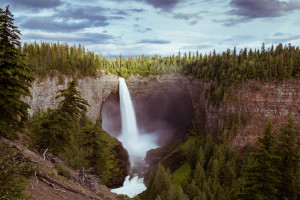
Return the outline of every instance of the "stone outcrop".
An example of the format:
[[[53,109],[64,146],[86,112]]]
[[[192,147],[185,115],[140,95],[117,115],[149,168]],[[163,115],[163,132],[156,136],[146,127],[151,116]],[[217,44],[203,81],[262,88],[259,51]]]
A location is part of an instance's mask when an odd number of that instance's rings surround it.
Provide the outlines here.
[[[78,89],[81,93],[82,97],[86,99],[90,105],[88,109],[87,116],[95,121],[100,115],[101,106],[103,101],[113,92],[118,91],[118,77],[114,75],[102,75],[96,78],[86,77],[78,80]],[[67,88],[68,83],[73,79],[69,77],[65,77],[63,84],[59,84],[59,80],[57,76],[52,78],[48,77],[41,82],[37,81],[34,82],[30,90],[33,98],[27,97],[25,98],[25,102],[29,103],[31,107],[28,114],[32,115],[40,109],[57,108],[59,103],[60,99],[55,99],[58,90]]]
[[[291,115],[298,124],[298,128],[300,131],[300,82],[298,81],[287,80],[279,83],[271,82],[263,83],[256,81],[249,81],[243,86],[237,90],[236,95],[240,98],[240,103],[234,106],[234,104],[230,104],[222,109],[230,109],[242,112],[246,112],[250,113],[250,120],[245,127],[240,128],[232,140],[232,146],[238,149],[242,148],[249,143],[256,143],[256,137],[260,135],[264,126],[269,119],[275,124],[275,132],[278,133],[281,123],[287,122],[288,117]]]

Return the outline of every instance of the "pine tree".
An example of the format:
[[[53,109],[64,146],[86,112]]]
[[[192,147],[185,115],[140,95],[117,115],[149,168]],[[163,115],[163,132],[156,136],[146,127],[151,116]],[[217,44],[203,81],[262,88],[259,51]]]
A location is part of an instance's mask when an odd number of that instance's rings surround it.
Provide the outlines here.
[[[26,96],[30,96],[29,88],[31,87],[31,82],[35,79],[30,74],[30,70],[28,69],[23,61],[23,56],[21,53],[21,48],[20,37],[21,33],[13,23],[13,16],[9,10],[9,6],[8,5],[4,11],[1,7],[0,10],[0,134],[9,137],[16,137],[15,132],[19,130],[23,127],[23,122],[27,119],[28,115],[27,109],[31,106],[24,102],[19,98]]]
[[[68,88],[67,89],[59,90],[58,93],[61,93],[55,97],[57,99],[61,97],[65,98],[59,103],[59,107],[60,111],[61,111],[68,114],[70,116],[75,120],[78,120],[82,112],[83,111],[87,111],[86,105],[87,106],[89,106],[88,102],[83,98],[82,98],[80,93],[76,88],[78,84],[78,82],[76,78],[74,78],[69,84]]]
[[[275,149],[276,139],[273,132],[273,125],[270,120],[265,126],[263,132],[263,137],[259,138],[258,139],[259,144],[256,152],[252,154],[254,162],[247,167],[246,172],[244,191],[241,195],[241,199],[270,199],[274,200],[278,199],[278,193],[276,188],[278,181],[278,173],[276,169],[276,163],[278,163],[278,158],[275,154]]]
[[[65,147],[73,142],[73,135],[76,129],[76,124],[72,118],[68,114],[61,112],[57,110],[50,110],[49,108],[48,112],[43,112],[40,116],[36,116],[30,126],[31,130],[34,135],[34,139],[36,144],[38,144],[41,148],[45,149],[47,148],[55,154],[59,154],[63,152]]]
[[[300,190],[299,185],[300,181],[299,177],[300,169],[300,159],[299,136],[299,132],[296,128],[296,124],[290,116],[287,123],[281,128],[279,137],[278,154],[280,158],[279,166],[280,178],[279,177],[280,183],[278,186],[279,194],[279,199],[282,200],[286,199],[293,200],[299,199],[300,195]]]
[[[171,175],[169,170],[165,170],[165,168],[159,163],[156,173],[156,175],[151,177],[149,180],[149,183],[147,191],[143,194],[142,199],[149,200],[157,199],[155,198],[159,195],[161,199],[167,199],[168,193],[169,190],[172,184]]]
[[[83,136],[83,146],[88,149],[89,149],[89,154],[86,158],[89,162],[90,166],[94,167],[95,174],[104,178],[109,172],[108,159],[111,159],[107,156],[109,155],[107,145],[101,138],[103,130],[101,127],[101,121],[97,120],[95,125],[93,126],[86,126],[83,130],[82,132]],[[108,180],[102,180],[104,182]]]
[[[40,117],[34,120],[32,127],[32,131],[35,135],[36,142],[40,147],[44,148],[48,148],[53,152],[57,154],[62,153],[67,146],[73,143],[76,128],[78,125],[80,115],[81,116],[82,112],[87,110],[88,103],[85,99],[80,96],[80,92],[75,88],[78,84],[77,79],[73,79],[69,84],[68,88],[58,91],[59,95],[55,96],[58,98],[63,97],[59,104],[59,108],[54,110],[49,110]]]

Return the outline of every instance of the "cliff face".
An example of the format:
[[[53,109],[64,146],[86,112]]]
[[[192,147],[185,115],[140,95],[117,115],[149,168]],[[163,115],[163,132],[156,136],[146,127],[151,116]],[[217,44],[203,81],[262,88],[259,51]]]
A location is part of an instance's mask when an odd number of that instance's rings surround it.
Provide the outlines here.
[[[95,78],[86,77],[78,80],[78,89],[81,93],[82,97],[86,99],[90,105],[88,109],[87,116],[95,121],[99,117],[102,103],[112,92],[117,91],[118,85],[118,77],[114,75],[102,75],[101,77]],[[69,77],[65,77],[64,84],[59,84],[59,81],[57,77],[51,78],[49,77],[40,82],[35,81],[32,85],[31,90],[32,98],[26,97],[25,100],[31,107],[29,111],[30,115],[38,111],[39,108],[45,108],[43,109],[52,108],[57,108],[59,103],[60,99],[55,99],[58,90],[67,88],[68,84],[72,79]]]
[[[250,112],[250,120],[245,127],[240,128],[237,133],[233,138],[232,142],[232,146],[238,149],[242,148],[249,143],[253,143],[257,142],[256,137],[259,136],[262,131],[263,127],[270,118],[275,125],[275,132],[279,132],[279,124],[286,122],[289,116],[292,115],[294,119],[298,124],[298,129],[300,130],[300,81],[284,81],[280,83],[269,82],[267,83],[261,83],[257,81],[248,81],[244,86],[239,89],[236,93],[240,100],[240,105],[235,105],[231,103],[222,109],[226,110],[230,109],[235,110],[242,112]]]
[[[268,119],[271,119],[274,123],[279,124],[286,121],[291,114],[298,123],[300,120],[300,85],[299,81],[285,81],[278,83],[270,82],[262,83],[258,81],[249,81],[239,88],[235,89],[234,97],[225,104],[222,104],[218,107],[211,105],[205,98],[205,90],[210,84],[197,79],[193,80],[188,77],[177,75],[166,75],[164,76],[155,76],[147,77],[133,76],[126,81],[136,108],[138,118],[142,118],[147,113],[155,118],[156,113],[172,104],[174,105],[165,110],[171,112],[175,106],[180,108],[181,104],[192,104],[196,109],[194,114],[200,133],[207,134],[218,128],[223,121],[223,117],[230,111],[250,114],[249,120],[245,126],[239,127],[236,133],[232,137],[231,143],[234,148],[241,149],[246,146],[249,142],[255,143],[256,137],[260,135],[264,126]],[[87,115],[94,120],[99,117],[103,103],[110,95],[118,93],[118,77],[114,75],[103,75],[98,78],[87,78],[79,79],[78,89],[81,93],[83,98],[87,99],[90,105]],[[57,90],[66,88],[70,78],[66,78],[64,85],[58,85],[58,78],[48,78],[39,83],[35,82],[31,88],[32,98],[25,99],[31,106],[30,114],[36,112],[39,107],[49,108],[57,108],[59,100],[55,100]],[[165,117],[172,118],[176,115],[185,115],[184,109],[190,109],[189,105]],[[164,100],[161,96],[170,96],[169,100]],[[175,118],[172,123],[180,123]],[[144,107],[150,103],[153,105]],[[186,116],[190,116],[190,110]],[[114,126],[118,123],[114,121]],[[158,109],[154,110],[157,105]]]
[[[235,149],[242,149],[249,143],[255,144],[257,136],[260,136],[264,126],[268,120],[272,120],[275,125],[275,133],[278,133],[280,124],[287,121],[289,114],[293,116],[295,121],[298,122],[298,129],[300,129],[300,82],[291,80],[283,81],[279,83],[271,82],[262,83],[262,82],[252,80],[247,82],[242,86],[234,90],[234,94],[227,103],[224,103],[217,107],[210,104],[205,100],[205,88],[209,87],[209,83],[205,83],[200,80],[195,80],[191,82],[192,86],[191,89],[193,96],[193,102],[199,104],[195,114],[198,121],[198,128],[205,134],[209,133],[218,127],[219,127],[227,113],[232,112],[238,112],[242,115],[245,114],[249,115],[249,120],[244,126],[240,126],[232,137],[231,144]]]

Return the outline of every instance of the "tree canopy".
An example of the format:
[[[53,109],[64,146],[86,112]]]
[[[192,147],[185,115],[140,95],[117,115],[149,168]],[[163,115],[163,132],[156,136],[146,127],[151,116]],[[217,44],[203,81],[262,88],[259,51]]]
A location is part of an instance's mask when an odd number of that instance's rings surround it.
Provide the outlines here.
[[[4,10],[0,7],[0,134],[9,137],[13,137],[15,131],[19,130],[23,126],[23,122],[27,119],[28,115],[27,109],[31,106],[24,102],[19,98],[26,96],[30,96],[30,92],[29,90],[31,83],[34,79],[30,72],[30,71],[26,64],[23,60],[23,56],[21,52],[20,36],[20,32],[17,28],[13,23],[14,19],[9,9],[9,5]]]

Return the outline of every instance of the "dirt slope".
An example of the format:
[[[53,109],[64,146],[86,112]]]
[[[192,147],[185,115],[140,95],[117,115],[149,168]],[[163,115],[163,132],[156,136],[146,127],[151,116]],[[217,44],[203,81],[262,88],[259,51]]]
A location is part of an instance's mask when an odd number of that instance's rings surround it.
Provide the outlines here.
[[[54,156],[50,153],[46,152],[44,158],[43,154],[33,150],[29,150],[22,142],[18,141],[13,142],[4,138],[0,138],[0,139],[7,143],[11,146],[18,149],[22,150],[22,154],[27,157],[31,160],[36,169],[35,174],[31,177],[30,182],[25,193],[33,200],[64,200],[68,199],[73,200],[73,199],[84,200],[88,199],[109,200],[115,200],[128,199],[126,198],[122,198],[117,196],[117,194],[113,193],[105,186],[100,184],[91,176],[87,173],[76,171],[68,168],[72,176],[71,181],[64,177],[58,175],[56,169],[55,171],[54,164],[57,163],[64,164],[59,158]]]

